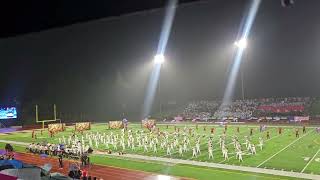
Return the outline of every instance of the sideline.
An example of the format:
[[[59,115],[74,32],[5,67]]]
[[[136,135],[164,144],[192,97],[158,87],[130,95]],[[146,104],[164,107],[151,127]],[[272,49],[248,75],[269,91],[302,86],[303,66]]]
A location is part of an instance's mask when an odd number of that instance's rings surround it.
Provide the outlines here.
[[[20,142],[16,141],[4,140],[0,140],[1,143],[6,143],[20,145],[25,146],[27,146],[31,143]]]

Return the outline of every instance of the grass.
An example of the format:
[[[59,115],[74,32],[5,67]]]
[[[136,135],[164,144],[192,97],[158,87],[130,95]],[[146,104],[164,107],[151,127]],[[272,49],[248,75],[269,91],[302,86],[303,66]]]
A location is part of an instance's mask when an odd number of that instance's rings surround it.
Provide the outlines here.
[[[230,151],[229,161],[223,161],[222,155],[218,144],[214,144],[214,160],[208,160],[207,145],[206,139],[201,142],[201,155],[196,158],[191,158],[191,152],[186,153],[182,158],[176,152],[170,157],[174,158],[187,159],[199,161],[204,161],[255,167],[259,165],[263,168],[300,172],[304,169],[304,173],[320,174],[320,169],[318,168],[320,164],[320,152],[315,156],[320,147],[320,135],[315,132],[313,128],[309,128],[307,134],[300,133],[300,139],[296,139],[293,127],[283,127],[283,134],[278,136],[277,128],[271,127],[267,129],[270,133],[271,139],[266,141],[262,151],[257,146],[257,155],[244,155],[244,162],[240,162],[234,157],[233,146],[230,144],[231,140],[230,136],[237,135],[241,142],[244,142],[244,136],[249,136],[249,128],[254,128],[254,134],[250,138],[253,143],[257,145],[259,136],[265,138],[265,132],[260,133],[257,127],[240,126],[240,133],[236,133],[236,126],[229,126],[227,133],[228,138],[226,143]],[[239,179],[288,179],[290,178],[269,175],[226,170],[213,168],[207,168],[196,166],[183,165],[177,164],[168,166],[167,164],[159,163],[148,161],[149,162],[134,160],[122,159],[110,157],[103,157],[96,155],[91,156],[92,162],[99,164],[146,171],[150,172],[201,179],[211,179],[215,178],[232,179],[236,177]],[[0,139],[5,140],[9,140],[23,142],[31,142],[31,132],[24,133],[20,132],[16,132],[9,135],[0,135]],[[42,135],[37,130],[37,142],[46,141],[57,143],[59,137],[65,136],[66,137],[72,133],[73,128],[67,128],[66,132],[59,133],[55,138],[50,138],[46,130]],[[142,149],[132,151],[127,149],[126,153],[146,155],[151,156],[168,157],[163,149],[155,154],[152,152],[144,153]],[[112,133],[119,133],[119,130],[108,130],[106,124],[98,124],[92,126],[91,132]],[[197,134],[209,136],[211,126],[208,126],[204,132],[203,126],[199,125]],[[215,126],[214,142],[217,143],[219,138],[218,135],[223,132],[223,128]],[[165,125],[158,125],[162,131],[175,131],[172,125],[167,129]],[[129,128],[136,129],[140,129],[140,125],[132,124]],[[25,151],[18,146],[14,148],[19,151]],[[99,149],[102,150],[106,147],[100,144]],[[185,125],[177,125],[181,130]],[[194,125],[186,125],[189,126],[194,128]],[[4,145],[0,143],[0,147]],[[309,162],[312,158],[313,160]]]
[[[297,178],[282,177],[264,174],[252,173],[238,171],[226,170],[214,168],[208,168],[196,166],[175,164],[177,165],[169,165],[162,163],[135,160],[131,160],[101,156],[97,155],[91,156],[91,161],[95,164],[104,165],[123,168],[128,169],[143,171],[160,174],[165,174],[173,176],[186,177],[195,179],[204,180],[219,179],[232,180],[236,177],[240,180],[248,180],[252,179],[257,180],[257,179],[262,180],[272,180],[276,179],[279,180],[284,179],[282,180],[288,179],[293,180]],[[25,152],[25,147],[18,145],[14,146],[15,151],[20,152]],[[0,147],[4,147],[6,143],[0,143]]]
[[[235,179],[236,176],[239,180],[252,179],[296,179],[292,178],[282,177],[264,174],[252,173],[237,171],[226,170],[214,168],[208,168],[196,166],[175,164],[177,165],[167,165],[155,163],[147,162],[142,162],[131,160],[123,160],[114,158],[95,156],[93,156],[92,159],[96,164],[107,165],[131,169],[140,170],[151,172],[176,176],[186,177],[203,180],[220,179]]]

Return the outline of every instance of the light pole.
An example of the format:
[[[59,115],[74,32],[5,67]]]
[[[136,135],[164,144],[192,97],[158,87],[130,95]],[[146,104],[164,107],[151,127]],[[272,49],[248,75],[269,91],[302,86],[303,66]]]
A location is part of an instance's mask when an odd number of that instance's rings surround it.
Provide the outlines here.
[[[243,51],[243,54],[247,46],[247,39],[243,38],[239,40],[234,43],[235,45],[236,47],[237,45],[238,50]],[[242,100],[246,99],[245,98],[244,91],[244,79],[242,63],[240,64],[241,82],[241,86],[242,96]]]
[[[243,101],[245,97],[244,92],[244,74],[242,65],[240,65],[241,77],[241,83],[242,95],[242,99]]]
[[[154,65],[156,66],[160,66],[159,69],[160,67],[159,71],[161,71],[161,67],[165,60],[165,58],[163,54],[158,54],[154,56]],[[159,110],[161,116],[162,113],[162,107],[160,93],[161,77],[161,73],[159,72],[158,88],[159,100]]]
[[[158,89],[159,93],[159,107],[160,117],[162,113],[162,109],[161,96],[160,92],[161,90],[160,89],[161,85],[160,87],[161,81],[161,73],[159,75]],[[161,71],[161,69],[159,70]]]

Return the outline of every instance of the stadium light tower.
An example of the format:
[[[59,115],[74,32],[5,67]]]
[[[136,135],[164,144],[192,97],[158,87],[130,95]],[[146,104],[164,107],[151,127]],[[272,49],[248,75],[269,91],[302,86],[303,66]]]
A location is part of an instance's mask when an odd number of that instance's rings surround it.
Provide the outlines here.
[[[244,52],[244,51],[247,47],[247,39],[245,38],[241,38],[241,39],[235,42],[234,45],[238,48]],[[241,86],[242,100],[246,99],[245,98],[244,91],[244,79],[243,72],[243,68],[240,64],[241,81]]]
[[[242,37],[234,44],[238,47],[236,52],[233,58],[233,62],[231,68],[227,82],[225,90],[222,104],[228,104],[232,102],[233,95],[234,89],[240,69],[240,65],[242,60],[242,57],[244,50],[247,46],[247,37],[248,37],[257,13],[261,2],[261,0],[252,0],[250,4],[250,6],[244,17],[243,21],[244,23],[240,25],[239,33],[237,37]],[[244,97],[244,92],[243,94],[243,99]]]
[[[164,62],[165,62],[165,58],[163,54],[158,54],[154,56],[154,64],[155,66],[159,66],[160,70],[158,71],[161,71],[161,67]],[[159,99],[159,112],[161,116],[162,112],[162,104],[160,96],[161,94],[160,95],[161,91],[160,93],[161,89],[161,74],[159,73],[158,87]]]
[[[143,118],[144,118],[150,115],[152,107],[156,92],[157,86],[160,87],[160,82],[159,80],[160,76],[160,72],[162,64],[166,61],[164,56],[167,45],[169,38],[175,14],[177,3],[178,5],[178,0],[168,0],[168,3],[165,10],[164,18],[160,36],[158,45],[157,49],[157,53],[153,59],[154,63],[153,69],[150,76],[149,82],[147,88],[143,106],[142,117]],[[160,104],[160,115],[161,113],[161,102]]]

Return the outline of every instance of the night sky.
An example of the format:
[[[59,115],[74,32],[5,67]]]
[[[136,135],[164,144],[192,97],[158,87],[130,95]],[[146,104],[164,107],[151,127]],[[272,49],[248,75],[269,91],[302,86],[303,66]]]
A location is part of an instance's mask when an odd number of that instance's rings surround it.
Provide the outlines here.
[[[164,13],[163,8],[152,11],[133,14],[116,18],[108,18],[37,32],[0,39],[0,58],[1,62],[0,81],[1,85],[0,98],[3,103],[16,97],[22,106],[29,106],[33,104],[51,104],[56,103],[61,112],[84,112],[91,118],[97,120],[119,119],[121,113],[125,112],[129,118],[137,118],[141,113],[148,78],[152,68],[152,59],[156,52]],[[320,74],[320,24],[318,18],[320,14],[320,0],[296,1],[294,7],[288,8],[283,8],[278,0],[264,0],[261,4],[249,38],[243,61],[245,93],[246,97],[320,96],[320,86],[318,78]],[[213,99],[222,99],[228,75],[236,49],[233,44],[238,34],[240,26],[250,1],[242,0],[217,0],[215,1],[204,1],[182,5],[177,9],[170,37],[165,55],[167,60],[161,71],[161,90],[156,99],[156,103],[161,99],[164,104],[175,102],[179,104],[192,100]],[[235,98],[239,98],[241,94],[239,82],[235,91]],[[158,108],[155,103],[154,109]]]

